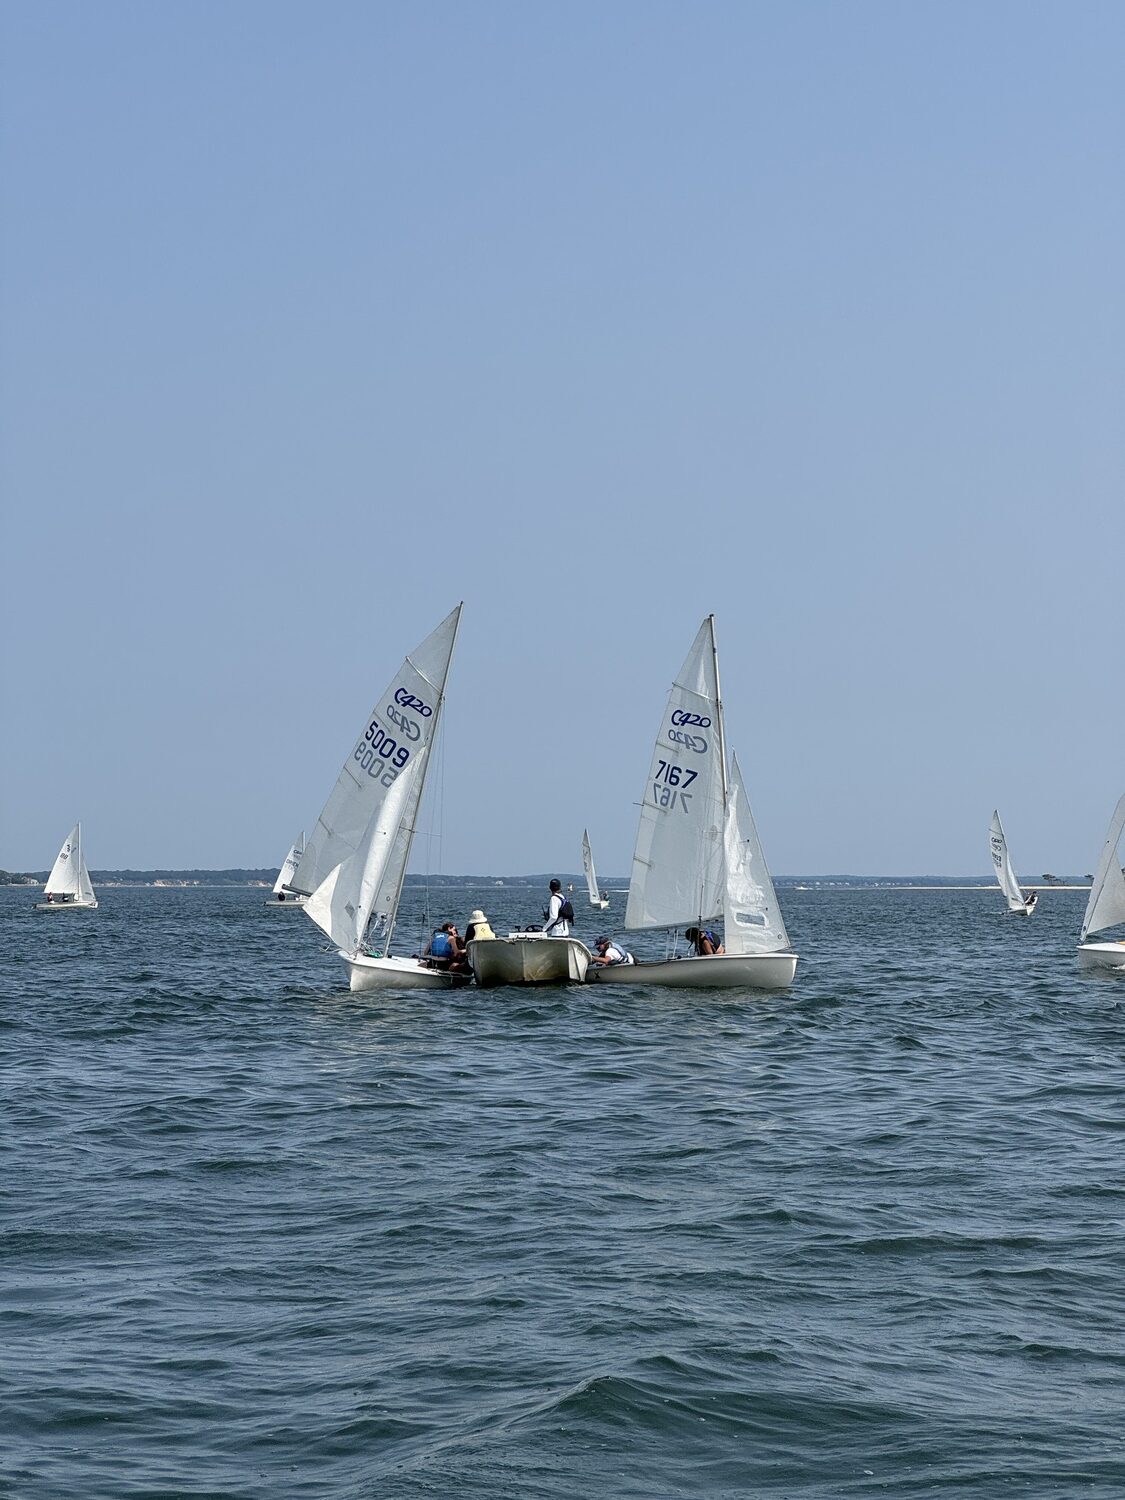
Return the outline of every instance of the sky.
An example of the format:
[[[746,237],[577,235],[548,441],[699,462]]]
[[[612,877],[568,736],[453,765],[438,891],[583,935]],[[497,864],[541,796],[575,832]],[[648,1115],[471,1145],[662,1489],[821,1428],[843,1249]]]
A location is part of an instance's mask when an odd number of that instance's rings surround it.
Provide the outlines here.
[[[774,873],[985,873],[989,816],[1000,807],[1018,872],[1088,872],[1125,779],[1125,709],[1120,678],[1125,540],[1125,7],[1111,3],[639,3],[141,3],[8,0],[3,10],[0,456],[5,714],[0,744],[0,868],[45,869],[78,816],[92,868],[276,866],[299,828],[310,828],[367,713],[407,651],[464,598],[440,761],[427,792],[441,837],[414,861],[450,873],[574,870],[587,825],[601,871],[628,872],[641,788],[669,684],[706,613],[716,614],[727,720]]]

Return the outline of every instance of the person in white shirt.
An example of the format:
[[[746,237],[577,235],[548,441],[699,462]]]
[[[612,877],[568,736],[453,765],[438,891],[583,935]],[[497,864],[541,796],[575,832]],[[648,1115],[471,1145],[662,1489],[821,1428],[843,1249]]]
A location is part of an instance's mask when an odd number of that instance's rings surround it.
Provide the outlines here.
[[[550,895],[548,908],[544,915],[546,920],[543,930],[545,935],[567,938],[570,934],[570,924],[562,914],[566,899],[562,894],[560,880],[552,879],[549,884]]]

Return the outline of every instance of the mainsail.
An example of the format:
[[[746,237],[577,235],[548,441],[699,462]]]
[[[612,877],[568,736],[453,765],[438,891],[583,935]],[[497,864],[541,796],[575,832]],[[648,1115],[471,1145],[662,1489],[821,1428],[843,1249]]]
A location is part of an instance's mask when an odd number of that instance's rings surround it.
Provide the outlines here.
[[[788,949],[790,944],[773,884],[764,857],[738,761],[734,755],[728,790],[728,806],[725,836],[726,883],[724,913],[724,945],[727,953],[739,955],[774,952]]]
[[[377,701],[339,775],[291,881],[290,889],[311,896],[303,909],[348,953],[358,952],[371,917],[382,919],[385,944],[393,927],[456,636],[462,605],[458,605],[418,648],[408,655],[394,681]]]
[[[304,833],[302,832],[295,843],[291,847],[285,859],[273,888],[273,894],[278,895],[288,890],[305,847]]]
[[[45,885],[45,891],[55,896],[67,895],[81,902],[93,901],[94,893],[88,870],[82,856],[80,823],[76,823],[61,848]]]
[[[1094,878],[1084,917],[1079,941],[1084,942],[1088,934],[1095,933],[1125,922],[1125,875],[1122,871],[1118,849],[1125,826],[1125,794],[1116,806],[1099,863]]]
[[[655,743],[649,775],[644,789],[624,925],[631,931],[678,926],[717,918],[724,909],[724,752],[712,616],[706,617],[674,682]]]
[[[990,827],[990,849],[999,885],[1006,898],[1009,911],[1021,910],[1028,904],[1021,890],[1012,865],[998,811],[994,810]]]
[[[597,882],[588,830],[584,830],[582,841],[582,856],[583,868],[587,885],[589,901],[593,905],[600,907],[602,902]]]

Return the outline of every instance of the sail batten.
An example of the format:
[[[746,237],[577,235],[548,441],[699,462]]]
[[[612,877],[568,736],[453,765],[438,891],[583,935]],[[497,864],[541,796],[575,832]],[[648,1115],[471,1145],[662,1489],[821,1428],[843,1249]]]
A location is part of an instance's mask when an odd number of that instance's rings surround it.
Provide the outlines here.
[[[1118,848],[1125,828],[1125,794],[1117,803],[1109,828],[1106,840],[1092,884],[1079,939],[1081,944],[1088,936],[1125,922],[1125,875],[1121,868]]]

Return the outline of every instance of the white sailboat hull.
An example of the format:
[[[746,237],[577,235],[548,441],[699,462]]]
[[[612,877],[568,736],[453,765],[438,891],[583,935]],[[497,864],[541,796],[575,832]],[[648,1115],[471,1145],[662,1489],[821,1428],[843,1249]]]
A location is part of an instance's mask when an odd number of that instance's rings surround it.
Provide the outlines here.
[[[304,905],[307,899],[304,895],[292,894],[287,894],[284,900],[279,900],[276,896],[264,902],[264,906],[269,909],[298,909]]]
[[[43,901],[35,904],[35,911],[52,912],[82,910],[92,910],[98,908],[98,903],[95,899],[86,901],[80,900],[56,901],[50,902]]]
[[[610,904],[609,899],[600,899],[590,898],[589,903],[592,908],[603,910],[607,909]]]
[[[599,983],[608,983],[716,989],[750,988],[766,990],[781,990],[789,987],[794,981],[798,955],[790,952],[745,955],[703,955],[663,961],[596,967],[590,970],[589,978]]]
[[[534,934],[512,934],[505,938],[473,940],[468,945],[468,956],[478,985],[486,987],[501,985],[532,985],[583,982],[592,953],[583,943],[572,937],[552,937]]]
[[[418,959],[392,956],[375,957],[364,955],[349,955],[341,950],[340,955],[348,967],[350,988],[352,992],[385,989],[448,989],[468,982],[468,976],[456,975],[433,969],[420,963]]]
[[[1089,943],[1079,945],[1078,954],[1080,967],[1084,969],[1125,969],[1125,942],[1113,942]]]

